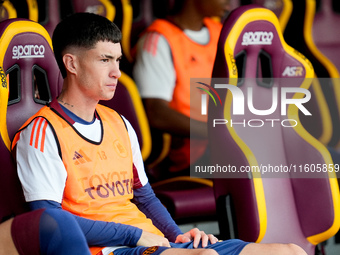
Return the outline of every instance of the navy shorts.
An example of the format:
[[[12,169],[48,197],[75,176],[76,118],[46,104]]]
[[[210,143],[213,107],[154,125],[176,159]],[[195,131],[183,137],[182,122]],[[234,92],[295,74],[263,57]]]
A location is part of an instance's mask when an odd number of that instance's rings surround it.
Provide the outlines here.
[[[176,248],[193,249],[193,242],[186,243],[170,243],[171,248],[167,247],[156,246],[150,247],[145,247],[141,246],[130,248],[122,248],[118,249],[113,252],[114,255],[147,255],[151,254],[154,255],[158,255],[162,252],[167,249]],[[238,255],[242,250],[248,243],[237,239],[232,239],[230,240],[218,242],[214,244],[209,244],[205,249],[211,249],[215,250],[219,254]],[[200,245],[199,248],[203,248]]]

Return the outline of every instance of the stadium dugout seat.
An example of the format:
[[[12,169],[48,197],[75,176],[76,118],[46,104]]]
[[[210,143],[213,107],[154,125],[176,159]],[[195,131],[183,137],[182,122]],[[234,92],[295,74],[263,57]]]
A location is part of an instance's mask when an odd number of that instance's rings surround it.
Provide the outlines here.
[[[286,41],[289,45],[297,50],[307,57],[313,65],[317,79],[314,80],[310,90],[312,94],[312,99],[308,103],[312,113],[312,117],[307,117],[301,116],[301,120],[307,130],[324,144],[335,148],[339,147],[340,135],[340,93],[339,72],[335,66],[316,46],[313,39],[313,30],[312,28],[316,4],[315,0],[290,0],[292,7],[291,14],[283,33]]]
[[[213,100],[209,100],[208,111],[208,129],[212,166],[231,166],[232,171],[221,171],[212,175],[214,185],[221,238],[234,238],[261,243],[294,243],[299,245],[310,255],[314,255],[316,245],[326,240],[335,234],[340,226],[340,211],[339,188],[335,173],[331,171],[332,159],[326,147],[305,130],[299,121],[298,108],[293,103],[281,108],[280,104],[275,105],[280,99],[274,100],[273,92],[280,94],[286,90],[292,92],[284,94],[286,99],[304,102],[308,100],[308,89],[314,76],[312,65],[303,55],[288,45],[284,40],[277,17],[272,11],[257,5],[240,6],[230,14],[224,24],[219,41],[211,83],[222,103],[215,106]],[[249,101],[248,97],[252,98],[253,109],[245,104],[243,113],[234,114],[241,106],[242,95]],[[316,174],[315,167],[319,164],[327,169]],[[265,169],[269,169],[272,173],[264,173]],[[231,86],[227,89],[222,87],[226,84]],[[281,110],[287,110],[282,116]]]
[[[48,33],[40,24],[26,19],[17,18],[0,22],[0,72],[2,85],[0,89],[0,150],[1,156],[0,160],[1,164],[0,178],[2,181],[0,191],[7,196],[1,196],[0,201],[0,220],[1,222],[14,215],[19,214],[27,210],[24,201],[21,186],[16,173],[16,167],[10,152],[10,142],[15,133],[26,120],[54,97],[58,95],[61,90],[61,77],[52,51],[51,40]]]
[[[292,9],[292,7],[291,0],[270,0],[272,1],[264,0],[253,0],[252,2],[253,4],[257,4],[274,12],[278,18],[282,30],[284,30],[290,16]]]
[[[309,108],[311,109],[313,117],[308,117],[302,116],[302,121],[304,125],[307,129],[312,135],[320,140],[323,144],[328,145],[332,137],[333,129],[332,125],[332,121],[330,111],[328,107],[324,93],[322,91],[321,85],[318,79],[314,79],[310,88],[312,94],[312,98],[309,102]],[[273,1],[259,0],[253,0],[253,4],[258,4],[273,11],[276,15],[278,17],[281,29],[284,33],[288,22],[292,15],[293,8],[293,4],[292,0],[277,0]],[[296,36],[299,37],[299,40],[303,40],[303,35],[300,33],[296,33]],[[308,43],[313,46],[312,41],[309,40]]]
[[[130,0],[111,0],[112,3],[116,11],[116,14],[113,21],[120,29],[122,33],[122,38],[121,42],[123,57],[120,63],[120,67],[127,75],[131,76],[132,72],[132,66],[133,58],[131,52],[131,37],[132,33],[133,15],[133,8]]]
[[[111,0],[116,9],[116,15],[113,21],[121,30],[122,34],[122,42],[121,40],[122,49],[125,60],[127,60],[130,64],[133,60],[131,54],[131,45],[130,40],[132,27],[133,17],[133,9],[130,0]]]
[[[151,0],[132,0],[131,2],[133,13],[133,18],[131,31],[130,42],[131,48],[133,48],[136,44],[139,38],[139,36],[152,22],[155,18],[153,7],[153,1]]]
[[[51,38],[56,25],[62,20],[62,15],[60,1],[50,0],[38,0],[38,21],[48,32]]]

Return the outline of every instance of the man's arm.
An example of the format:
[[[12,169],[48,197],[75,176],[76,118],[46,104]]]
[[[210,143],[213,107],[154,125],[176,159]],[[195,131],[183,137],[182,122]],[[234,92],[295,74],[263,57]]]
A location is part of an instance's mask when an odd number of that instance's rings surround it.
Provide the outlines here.
[[[169,213],[159,200],[155,195],[149,183],[140,188],[134,190],[134,198],[133,200],[137,206],[147,217],[151,219],[153,223],[171,242],[175,242],[178,235],[182,234],[182,232],[174,221]]]
[[[188,117],[173,109],[169,106],[169,102],[163,99],[155,98],[144,98],[143,101],[148,118],[150,126],[159,130],[169,133],[173,135],[177,135],[187,137],[193,136],[197,138],[207,138],[207,127],[206,123],[191,119]]]
[[[133,201],[137,206],[147,217],[151,219],[153,223],[169,240],[174,242],[179,234],[182,234],[182,232],[173,220],[168,212],[155,195],[148,181],[147,174],[146,176],[143,160],[141,154],[137,136],[133,128],[130,123],[127,119],[123,117],[124,122],[125,121],[130,139],[133,158],[134,186],[133,185],[134,192],[134,196]]]

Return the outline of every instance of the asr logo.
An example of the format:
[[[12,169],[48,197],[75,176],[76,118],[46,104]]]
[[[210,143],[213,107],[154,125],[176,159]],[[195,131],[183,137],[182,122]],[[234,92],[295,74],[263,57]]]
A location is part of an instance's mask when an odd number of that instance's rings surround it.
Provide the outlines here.
[[[283,70],[282,76],[295,77],[299,76],[303,76],[303,68],[300,66],[287,66],[284,71]]]
[[[114,148],[117,153],[120,157],[124,158],[128,156],[128,152],[125,147],[121,144],[119,140],[115,140],[113,143]]]

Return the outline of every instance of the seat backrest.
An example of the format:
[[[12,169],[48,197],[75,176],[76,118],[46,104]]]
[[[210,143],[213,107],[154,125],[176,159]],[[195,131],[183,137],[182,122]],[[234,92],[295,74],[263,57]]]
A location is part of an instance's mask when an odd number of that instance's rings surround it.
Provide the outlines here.
[[[6,20],[0,23],[0,68],[2,83],[0,90],[0,132],[1,136],[0,145],[0,151],[2,156],[0,160],[2,165],[0,173],[3,184],[0,188],[3,193],[6,201],[1,200],[0,211],[0,221],[9,216],[23,212],[25,210],[24,201],[19,181],[17,177],[15,163],[11,157],[10,146],[10,142],[16,132],[26,120],[54,97],[58,95],[61,90],[62,80],[52,49],[51,40],[46,30],[39,24],[30,20],[17,18],[17,19]]]
[[[61,14],[61,10],[60,1],[51,0],[48,0],[44,1],[38,1],[39,20],[38,21],[48,32],[51,38],[56,25],[62,20]]]
[[[316,0],[289,0],[292,5],[292,11],[284,31],[284,38],[288,44],[306,56],[311,62],[314,68],[317,80],[320,85],[313,84],[310,92],[314,95],[309,103],[311,109],[314,108],[313,113],[313,117],[308,119],[302,118],[302,120],[309,132],[325,144],[332,147],[338,147],[340,140],[340,93],[339,72],[335,66],[316,46],[313,39],[313,31],[312,27],[315,13]],[[312,123],[319,123],[324,126],[310,124],[312,119]],[[327,118],[327,110],[329,116]]]
[[[137,88],[135,82],[128,76],[123,71],[121,76],[118,81],[118,85],[116,90],[115,95],[111,100],[105,101],[100,101],[100,103],[113,109],[127,118],[133,127],[136,133],[141,149],[142,156],[145,161],[147,159],[151,151],[151,139],[150,130],[145,111]]]
[[[253,4],[257,4],[269,9],[274,12],[279,19],[280,26],[283,32],[286,25],[291,14],[292,8],[291,0],[269,0],[271,1],[265,0],[253,0],[252,2]]]
[[[133,47],[137,42],[140,34],[151,24],[155,17],[154,16],[153,9],[152,0],[132,0],[131,3],[133,10],[133,19],[132,24],[130,42],[131,40],[131,46]]]
[[[335,234],[339,228],[339,195],[338,184],[334,174],[327,172],[309,175],[308,171],[300,171],[300,166],[306,167],[333,163],[331,157],[326,148],[303,128],[298,117],[299,108],[292,104],[282,107],[277,102],[283,102],[274,95],[281,95],[286,89],[292,92],[285,95],[288,100],[307,100],[309,87],[312,81],[313,73],[312,65],[303,55],[287,45],[283,38],[278,19],[272,11],[254,5],[240,6],[231,13],[225,22],[220,36],[211,85],[221,99],[223,107],[215,107],[213,100],[209,100],[208,115],[208,129],[212,166],[228,167],[234,171],[224,171],[214,175],[214,186],[220,223],[220,232],[228,227],[222,225],[227,217],[226,197],[230,198],[230,215],[234,215],[234,224],[235,236],[244,240],[266,243],[270,242],[293,243],[300,245],[309,255],[314,254],[315,245]],[[241,103],[236,106],[236,100],[240,100],[240,94],[245,95],[248,102],[244,107],[244,112],[233,113],[243,107]],[[230,84],[233,88],[219,88],[218,84]],[[237,97],[235,91],[231,94],[230,89],[238,91]],[[264,174],[264,169],[272,172]],[[287,109],[286,114],[280,111]]]
[[[131,53],[131,35],[133,19],[133,9],[131,4],[129,0],[112,0],[112,2],[116,9],[116,15],[113,21],[120,29],[122,33],[122,40],[121,42],[123,54],[125,59],[130,63],[133,61]],[[128,64],[127,62],[126,65]]]

